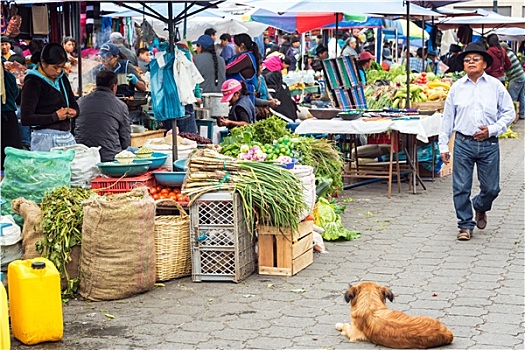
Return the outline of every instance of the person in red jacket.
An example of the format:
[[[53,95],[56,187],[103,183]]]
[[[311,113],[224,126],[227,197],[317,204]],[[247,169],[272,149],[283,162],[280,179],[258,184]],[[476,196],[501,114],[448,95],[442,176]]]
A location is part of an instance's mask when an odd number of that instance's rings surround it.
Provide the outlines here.
[[[487,42],[489,47],[487,51],[489,55],[493,58],[493,64],[485,70],[486,73],[498,79],[503,83],[505,82],[505,71],[509,69],[511,65],[510,60],[505,50],[501,47],[499,43],[499,39],[497,34],[490,34],[487,38]]]

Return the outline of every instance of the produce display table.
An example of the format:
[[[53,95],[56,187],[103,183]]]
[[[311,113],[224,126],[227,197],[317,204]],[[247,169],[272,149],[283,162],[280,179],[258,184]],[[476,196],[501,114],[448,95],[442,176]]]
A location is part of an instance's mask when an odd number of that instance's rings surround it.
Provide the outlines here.
[[[307,93],[315,94],[319,94],[320,92],[320,90],[319,85],[315,85],[311,86],[306,86],[305,89],[300,89],[290,90],[290,92],[292,96],[299,95]]]
[[[165,129],[160,129],[158,130],[150,130],[140,133],[131,133],[131,146],[134,147],[138,147],[143,146],[146,141],[147,140],[151,138],[163,138],[166,131]]]
[[[396,162],[398,149],[393,143],[398,141],[396,135],[406,136],[406,142],[401,144],[406,145],[405,152],[407,156],[406,169],[410,174],[411,185],[413,193],[416,193],[416,180],[425,188],[418,174],[417,155],[417,140],[425,143],[429,143],[429,137],[439,134],[441,122],[441,113],[435,113],[430,116],[417,115],[409,117],[420,117],[416,119],[409,119],[383,118],[371,120],[364,118],[351,121],[345,121],[339,118],[328,120],[306,119],[295,130],[295,134],[310,134],[314,133],[344,135],[375,134],[393,131],[390,155],[390,161],[379,164],[360,166],[358,160],[353,168],[351,163],[343,176],[351,178],[383,178],[388,180],[388,197],[390,198],[395,162],[395,171],[398,183],[398,191],[400,191],[400,162]],[[358,159],[356,143],[354,138],[355,158]]]

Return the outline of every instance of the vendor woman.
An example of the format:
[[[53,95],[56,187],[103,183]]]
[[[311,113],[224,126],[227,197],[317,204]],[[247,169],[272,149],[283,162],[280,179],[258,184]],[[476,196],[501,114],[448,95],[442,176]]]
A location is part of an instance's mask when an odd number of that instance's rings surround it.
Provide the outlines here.
[[[75,140],[71,132],[71,119],[76,117],[79,112],[79,108],[67,77],[63,71],[67,61],[67,54],[61,44],[51,43],[43,47],[42,52],[35,52],[32,58],[37,64],[37,68],[27,71],[21,95],[21,121],[23,125],[33,127],[33,132],[31,140],[31,151],[50,151],[52,147],[66,146],[76,144]]]
[[[229,79],[224,82],[221,89],[223,96],[221,100],[222,103],[230,103],[230,109],[228,118],[220,117],[216,120],[219,126],[225,126],[229,129],[239,126],[246,125],[254,122],[256,113],[255,108],[249,97],[250,95],[245,83],[234,79]]]
[[[126,57],[122,54],[117,46],[111,43],[107,43],[102,45],[98,54],[101,58],[102,63],[100,65],[96,66],[89,72],[87,74],[86,81],[94,81],[94,77],[103,69],[110,70],[117,74],[125,74],[129,84],[119,84],[117,90],[117,96],[125,96],[127,97],[134,96],[135,88],[141,92],[146,92],[146,83],[141,79],[137,70]]]

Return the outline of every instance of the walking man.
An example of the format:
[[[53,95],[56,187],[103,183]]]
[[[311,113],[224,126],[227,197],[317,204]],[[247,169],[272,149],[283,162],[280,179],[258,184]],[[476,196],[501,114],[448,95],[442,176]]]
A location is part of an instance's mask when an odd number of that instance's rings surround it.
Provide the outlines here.
[[[445,103],[441,129],[439,136],[439,148],[442,161],[447,164],[450,160],[448,145],[452,132],[456,132],[454,147],[453,174],[452,179],[453,185],[453,199],[458,222],[459,232],[457,236],[457,240],[470,240],[475,226],[479,229],[484,229],[487,224],[487,212],[492,208],[492,203],[500,192],[499,181],[500,156],[499,152],[498,135],[505,132],[514,119],[514,111],[511,97],[499,80],[485,73],[485,69],[491,65],[493,61],[483,45],[477,41],[469,44],[464,52],[458,55],[458,59],[462,61],[466,75],[455,83],[451,88]],[[470,200],[472,187],[474,164],[477,168],[477,175],[480,185],[480,192]],[[473,220],[473,207],[475,212],[475,220]]]

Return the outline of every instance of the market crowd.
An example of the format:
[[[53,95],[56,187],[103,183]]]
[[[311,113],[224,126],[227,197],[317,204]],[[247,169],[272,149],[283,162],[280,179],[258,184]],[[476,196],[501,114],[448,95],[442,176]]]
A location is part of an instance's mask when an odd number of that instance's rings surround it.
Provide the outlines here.
[[[120,99],[147,93],[153,53],[158,49],[144,46],[135,51],[119,31],[109,35],[109,41],[102,44],[96,56],[98,63],[83,75],[83,80],[94,82],[92,92],[76,100],[81,87],[76,86],[78,61],[75,39],[66,36],[61,43],[44,44],[37,40],[30,41],[23,47],[4,35],[1,40],[3,85],[2,98],[2,170],[6,146],[42,151],[81,143],[89,147],[100,147],[101,161],[111,161],[116,154],[130,146],[131,125],[137,118]],[[208,28],[193,44],[193,53],[185,41],[177,41],[177,48],[186,55],[200,76],[184,103],[186,116],[178,122],[178,132],[197,133],[195,106],[201,105],[204,93],[222,93],[221,102],[230,104],[229,113],[217,119],[217,124],[229,129],[265,118],[271,114],[280,114],[294,122],[298,117],[297,99],[293,97],[286,83],[287,74],[300,70],[313,73],[318,81],[323,82],[323,59],[349,55],[355,60],[360,82],[367,84],[366,71],[372,69],[389,70],[393,62],[407,64],[414,73],[426,72],[442,73],[463,71],[463,63],[460,58],[464,47],[457,44],[450,45],[449,51],[442,55],[423,47],[414,51],[401,49],[391,42],[385,40],[380,57],[380,65],[376,63],[374,30],[357,28],[338,32],[332,37],[315,36],[307,43],[303,43],[297,33],[285,34],[278,37],[268,35],[260,42],[245,34],[220,33],[218,37],[215,28]],[[486,38],[487,52],[495,62],[485,72],[506,84],[512,100],[519,103],[518,117],[523,120],[525,113],[525,81],[524,68],[514,52],[493,33]],[[326,89],[322,89],[320,100],[311,101],[308,93],[302,101],[330,104]]]

